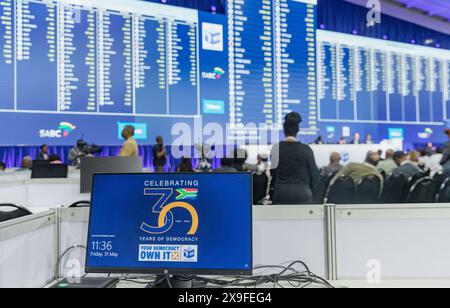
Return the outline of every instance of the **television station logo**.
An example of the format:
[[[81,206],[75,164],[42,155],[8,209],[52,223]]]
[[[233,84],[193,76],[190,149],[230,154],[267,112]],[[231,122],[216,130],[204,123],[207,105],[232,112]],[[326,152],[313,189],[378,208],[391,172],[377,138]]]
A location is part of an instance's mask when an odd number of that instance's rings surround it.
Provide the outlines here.
[[[224,51],[224,30],[223,25],[217,24],[208,23],[204,22],[206,23],[202,23],[202,46],[204,50],[216,51],[220,51],[220,52]]]
[[[422,132],[418,133],[419,140],[420,139],[424,139],[422,140],[431,139],[434,133],[433,129],[429,128],[427,128]]]
[[[40,138],[49,138],[54,139],[67,138],[76,128],[76,126],[68,122],[61,122],[58,127],[57,129],[41,129],[39,130],[39,134]]]
[[[215,67],[213,71],[214,72],[204,72],[202,73],[202,77],[203,79],[216,80],[220,80],[225,73],[226,73],[225,70],[219,67]]]

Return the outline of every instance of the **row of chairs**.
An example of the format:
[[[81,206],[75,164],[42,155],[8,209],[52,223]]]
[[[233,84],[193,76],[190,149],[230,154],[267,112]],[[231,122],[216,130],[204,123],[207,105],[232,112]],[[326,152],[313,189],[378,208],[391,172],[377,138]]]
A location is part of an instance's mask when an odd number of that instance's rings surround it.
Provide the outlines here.
[[[364,178],[359,183],[355,183],[349,176],[343,176],[337,179],[329,188],[325,197],[325,202],[335,204],[373,204],[380,203],[385,204],[408,203],[446,203],[450,202],[450,178],[445,179],[442,175],[438,175],[432,178],[425,173],[421,173],[409,179],[404,175],[400,173],[396,173],[386,179],[383,189],[381,183],[378,177],[371,175]]]

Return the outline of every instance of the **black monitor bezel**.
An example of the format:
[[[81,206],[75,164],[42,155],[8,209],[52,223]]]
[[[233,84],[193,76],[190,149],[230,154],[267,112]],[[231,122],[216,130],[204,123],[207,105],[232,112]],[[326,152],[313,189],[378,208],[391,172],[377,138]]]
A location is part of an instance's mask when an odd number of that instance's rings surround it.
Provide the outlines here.
[[[212,175],[248,174],[250,179],[250,190],[251,194],[249,208],[250,206],[250,250],[251,268],[247,270],[229,269],[162,269],[151,268],[147,269],[141,268],[106,268],[90,267],[88,266],[89,242],[91,223],[91,210],[89,213],[86,254],[85,261],[85,273],[90,274],[139,274],[162,275],[232,275],[249,276],[253,275],[253,203],[252,199],[253,191],[253,177],[251,172],[217,172],[215,173],[202,173],[200,174]],[[95,181],[95,177],[99,175],[158,175],[154,173],[95,173],[93,177],[91,193],[91,207],[95,205],[92,202],[93,198]],[[192,175],[193,173],[182,172],[184,173],[167,172],[163,174],[181,175],[186,174]]]

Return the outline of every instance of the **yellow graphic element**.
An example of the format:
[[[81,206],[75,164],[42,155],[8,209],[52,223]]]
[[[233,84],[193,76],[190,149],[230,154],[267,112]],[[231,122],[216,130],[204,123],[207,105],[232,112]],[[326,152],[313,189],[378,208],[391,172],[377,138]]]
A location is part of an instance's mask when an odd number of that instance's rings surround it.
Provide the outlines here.
[[[166,222],[166,217],[167,215],[172,209],[177,208],[183,208],[187,210],[190,214],[192,218],[192,223],[191,228],[188,233],[188,235],[195,235],[198,229],[199,220],[197,211],[196,211],[194,207],[187,203],[183,202],[173,202],[175,203],[171,203],[165,207],[164,207],[159,216],[158,223],[158,227],[163,228]]]
[[[171,260],[180,260],[180,252],[172,252]]]

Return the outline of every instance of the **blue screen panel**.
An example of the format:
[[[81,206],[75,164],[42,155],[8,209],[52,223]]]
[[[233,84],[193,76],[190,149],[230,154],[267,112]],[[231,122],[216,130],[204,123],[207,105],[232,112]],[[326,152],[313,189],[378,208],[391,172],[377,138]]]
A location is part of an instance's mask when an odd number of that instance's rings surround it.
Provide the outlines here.
[[[221,271],[246,272],[252,269],[252,230],[251,195],[251,174],[137,174],[133,175],[95,175],[88,237],[87,268],[96,271],[154,272],[160,270],[184,270],[190,273],[195,273],[203,270],[212,272]],[[225,193],[228,198],[222,198]]]

